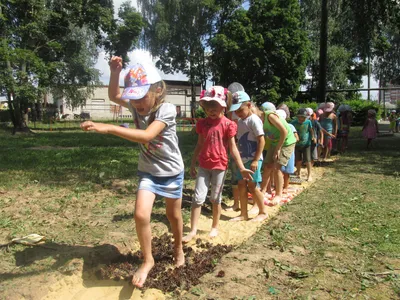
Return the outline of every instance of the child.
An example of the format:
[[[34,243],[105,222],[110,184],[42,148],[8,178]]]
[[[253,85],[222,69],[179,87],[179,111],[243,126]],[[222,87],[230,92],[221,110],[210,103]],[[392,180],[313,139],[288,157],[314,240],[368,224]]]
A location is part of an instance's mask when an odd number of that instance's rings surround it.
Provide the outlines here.
[[[230,149],[231,156],[235,159],[236,164],[245,178],[249,177],[250,170],[246,170],[240,157],[235,141],[235,136],[237,131],[237,127],[235,123],[224,116],[223,113],[226,106],[227,90],[220,86],[214,86],[203,92],[200,97],[200,104],[206,113],[207,117],[198,121],[196,125],[196,131],[198,134],[198,141],[192,159],[190,172],[192,177],[196,177],[196,181],[195,194],[192,202],[191,215],[191,231],[182,239],[186,243],[193,239],[197,233],[198,221],[200,217],[202,205],[205,201],[210,184],[211,190],[210,200],[212,204],[213,217],[212,226],[209,236],[214,239],[218,234],[218,225],[221,213],[221,196],[226,172],[228,165],[228,157],[227,150]],[[196,162],[199,162],[198,174],[196,171]]]
[[[287,194],[289,185],[290,175],[294,173],[295,161],[295,152],[293,151],[288,162],[287,166],[282,166],[281,170],[283,174],[283,194]],[[281,118],[285,120],[287,119],[287,115],[284,109],[278,109],[276,112]],[[297,143],[299,140],[299,136],[298,136],[296,128],[291,124],[289,124],[289,126],[293,133],[295,137]]]
[[[394,133],[396,129],[396,121],[397,117],[396,114],[396,110],[392,110],[389,116],[389,118],[388,118],[390,123],[389,128],[389,133]]]
[[[319,157],[319,153],[318,148],[322,145],[323,141],[323,137],[322,128],[318,120],[317,115],[317,114],[313,112],[310,117],[310,119],[314,133],[314,138],[316,142],[312,141],[311,147],[312,165],[313,167],[314,163],[314,162],[318,161]]]
[[[377,137],[377,133],[379,133],[378,124],[376,118],[376,111],[372,109],[368,110],[368,115],[367,120],[366,120],[362,129],[363,135],[367,140],[367,150],[369,150],[371,146],[372,140],[376,138]]]
[[[257,217],[253,218],[252,221],[264,221],[268,216],[264,204],[263,195],[257,185],[262,181],[261,176],[261,170],[263,158],[262,153],[264,146],[264,134],[262,121],[257,114],[253,113],[249,95],[241,90],[232,95],[232,104],[230,111],[234,112],[239,117],[237,137],[238,141],[238,146],[241,158],[245,166],[254,172],[252,181],[245,180],[240,173],[236,174],[239,180],[238,184],[239,188],[241,213],[238,217],[232,219],[232,221],[237,221],[248,220],[248,213],[247,208],[248,196],[247,191],[249,190],[255,203],[259,209]]]
[[[265,171],[265,169],[274,167],[273,166],[273,164],[266,164],[264,159],[263,171],[262,176],[261,191],[264,196],[268,201],[268,199],[272,199],[274,195],[272,189],[274,179],[271,173],[272,172]],[[265,119],[265,111],[271,111],[276,112],[276,108],[274,104],[270,102],[265,102],[261,108],[262,113],[261,118],[261,119],[264,125]],[[267,154],[271,146],[271,139],[267,138],[266,131],[265,134],[265,144],[263,154],[265,159],[266,156],[267,158]]]
[[[349,105],[345,104],[340,107],[339,108],[340,115],[339,120],[340,127],[338,135],[340,136],[341,142],[339,149],[340,153],[344,153],[348,146],[348,137],[352,120],[351,108]]]
[[[176,266],[182,266],[185,260],[182,245],[183,224],[181,210],[183,180],[184,174],[184,165],[178,145],[178,139],[176,133],[176,109],[173,104],[165,103],[166,87],[154,66],[145,64],[134,65],[128,72],[125,78],[125,89],[121,95],[119,88],[119,77],[122,67],[122,58],[113,56],[110,62],[111,75],[108,91],[110,99],[114,102],[129,109],[132,113],[136,129],[131,129],[118,126],[87,121],[81,124],[81,128],[85,131],[94,131],[105,134],[112,134],[140,144],[140,154],[138,166],[139,184],[134,215],[137,233],[143,257],[143,263],[133,276],[132,282],[134,286],[142,287],[150,270],[154,265],[154,259],[152,255],[150,218],[153,205],[157,194],[166,198],[166,213],[170,223],[174,239],[174,258]]]
[[[266,137],[271,140],[271,146],[267,153],[267,158],[263,161],[267,168],[264,168],[264,178],[269,178],[270,174],[274,174],[276,194],[272,202],[273,206],[280,203],[282,199],[283,177],[281,170],[281,166],[287,166],[289,160],[295,147],[296,141],[295,137],[287,122],[278,116],[271,108],[274,105],[268,101],[261,106],[264,112],[264,130]]]
[[[299,140],[296,144],[295,150],[296,170],[296,175],[300,177],[301,166],[304,159],[307,169],[307,181],[312,181],[311,172],[311,141],[316,142],[312,125],[311,120],[307,119],[308,115],[307,110],[303,108],[300,108],[297,114],[297,118],[290,123],[295,127],[299,137]]]
[[[238,186],[238,181],[235,175],[238,170],[238,169],[232,157],[230,157],[229,164],[230,171],[231,175],[231,183],[233,198],[234,202],[232,206],[226,208],[225,210],[228,211],[239,211],[240,209],[239,191]],[[228,90],[230,93],[230,97],[227,98],[227,109],[226,116],[237,124],[238,119],[237,115],[233,112],[229,112],[230,107],[232,104],[232,99],[231,95],[236,92],[239,91],[244,91],[243,87],[240,83],[234,82],[228,86]]]
[[[333,112],[334,106],[335,106],[333,102],[327,102],[326,104],[322,106],[323,108],[323,112],[324,112],[320,118],[320,123],[324,133],[324,140],[323,159],[326,160],[329,156],[330,158],[330,153],[332,149],[332,139],[336,138],[337,132],[337,119],[335,113]]]

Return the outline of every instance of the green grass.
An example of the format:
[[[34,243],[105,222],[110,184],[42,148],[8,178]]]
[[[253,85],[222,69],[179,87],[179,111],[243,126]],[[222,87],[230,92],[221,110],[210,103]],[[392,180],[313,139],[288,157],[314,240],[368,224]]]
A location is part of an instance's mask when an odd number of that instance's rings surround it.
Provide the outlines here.
[[[136,175],[139,153],[137,144],[113,136],[79,131],[57,132],[39,132],[35,134],[13,136],[6,132],[0,132],[0,137],[3,146],[0,150],[0,186],[34,183],[45,185],[68,185],[82,188],[92,184],[106,184],[115,179],[134,179]],[[196,142],[196,137],[188,132],[179,133],[181,151],[187,166],[190,161],[192,152]]]

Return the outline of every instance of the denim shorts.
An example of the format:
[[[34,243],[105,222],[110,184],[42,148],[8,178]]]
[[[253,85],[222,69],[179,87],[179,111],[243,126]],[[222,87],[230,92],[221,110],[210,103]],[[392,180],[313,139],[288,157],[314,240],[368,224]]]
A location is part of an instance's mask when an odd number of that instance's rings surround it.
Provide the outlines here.
[[[168,177],[161,177],[153,176],[149,173],[138,171],[138,176],[140,177],[138,190],[146,190],[151,192],[157,195],[167,198],[177,199],[182,198],[182,194],[184,175],[184,171],[183,171],[177,175]]]

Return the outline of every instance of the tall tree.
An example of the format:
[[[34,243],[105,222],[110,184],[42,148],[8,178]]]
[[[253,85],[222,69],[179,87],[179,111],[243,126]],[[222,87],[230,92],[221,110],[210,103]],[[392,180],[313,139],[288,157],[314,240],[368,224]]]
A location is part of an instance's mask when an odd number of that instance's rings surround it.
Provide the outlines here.
[[[308,40],[305,32],[300,25],[300,8],[297,0],[287,0],[283,1],[273,0],[256,0],[250,2],[249,10],[239,9],[224,23],[211,41],[213,69],[217,80],[227,84],[233,81],[239,81],[249,93],[255,95],[259,101],[267,101],[278,102],[294,98],[299,88],[301,80],[304,78],[306,63],[308,55]]]
[[[141,28],[140,23],[141,17],[126,3],[119,15],[127,18],[118,23],[113,17],[113,5],[111,0],[90,0],[86,1],[78,0],[69,1],[55,0],[21,0],[21,1],[0,2],[0,30],[1,34],[0,55],[0,88],[7,93],[10,111],[15,130],[20,130],[26,128],[22,115],[31,103],[39,101],[50,91],[57,97],[63,97],[69,105],[76,107],[84,104],[87,98],[92,92],[94,86],[98,81],[99,73],[94,68],[99,47],[104,46],[107,52],[111,53],[124,54],[132,47],[132,43],[138,38]],[[129,18],[134,18],[139,21],[133,22]],[[124,42],[119,42],[119,38],[124,38]]]
[[[170,73],[181,72],[187,76],[191,85],[191,105],[192,117],[194,117],[194,111],[196,99],[195,85],[200,84],[204,88],[209,74],[206,54],[207,40],[212,32],[214,17],[216,10],[215,2],[211,0],[137,0],[146,21],[144,40],[144,44],[151,54],[158,59],[157,66],[166,73]]]

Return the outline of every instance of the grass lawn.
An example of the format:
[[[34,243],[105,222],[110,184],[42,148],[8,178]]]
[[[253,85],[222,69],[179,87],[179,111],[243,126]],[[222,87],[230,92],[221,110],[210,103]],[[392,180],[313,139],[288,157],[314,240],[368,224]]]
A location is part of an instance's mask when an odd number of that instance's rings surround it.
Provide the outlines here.
[[[400,299],[400,137],[387,136],[378,138],[372,151],[365,151],[365,140],[361,139],[360,128],[354,128],[349,151],[325,171],[325,175],[297,197],[287,206],[282,207],[281,212],[236,251],[230,253],[222,260],[213,273],[205,276],[201,285],[195,287],[184,299],[194,299],[200,296],[208,299]],[[225,273],[224,279],[215,277],[222,269]]]
[[[348,299],[397,299],[400,295],[400,227],[399,223],[400,211],[400,137],[389,136],[378,138],[372,151],[365,151],[365,141],[360,138],[360,128],[354,128],[350,143],[350,150],[335,163],[326,168],[325,175],[283,208],[278,216],[265,223],[257,234],[217,263],[215,272],[202,277],[202,283],[180,297],[194,299],[291,299]],[[32,233],[43,234],[48,240],[48,248],[37,249],[16,245],[0,248],[0,293],[5,299],[40,298],[47,292],[36,288],[42,281],[48,283],[67,276],[75,259],[83,259],[88,269],[102,262],[102,254],[116,247],[121,250],[131,250],[137,246],[132,217],[137,181],[136,175],[138,152],[136,145],[116,137],[70,130],[49,132],[41,131],[34,135],[12,135],[0,131],[1,146],[0,152],[0,243]],[[152,227],[154,235],[158,236],[168,231],[163,201],[157,201],[153,212]],[[188,168],[197,137],[189,132],[179,132],[180,147]],[[185,222],[189,219],[188,191],[194,180],[185,180],[185,205],[183,211]],[[226,274],[222,277],[214,277],[222,270]],[[94,262],[93,249],[98,254]]]

